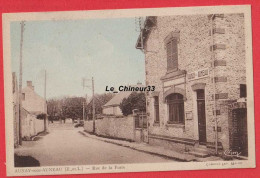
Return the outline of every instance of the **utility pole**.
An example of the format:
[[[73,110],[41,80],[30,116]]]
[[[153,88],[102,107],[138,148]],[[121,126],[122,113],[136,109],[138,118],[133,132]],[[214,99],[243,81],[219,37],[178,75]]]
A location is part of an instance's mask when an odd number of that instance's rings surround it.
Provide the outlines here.
[[[92,110],[93,108],[92,112],[93,124],[93,133],[95,133],[95,99],[94,92],[95,94],[94,89],[94,79],[92,76],[92,88],[91,86],[92,90]],[[87,80],[91,80],[89,79],[83,78],[82,80],[83,90],[85,87],[90,88],[90,86],[86,85],[84,84],[86,84],[85,81]],[[87,94],[86,96],[86,105],[87,103]]]
[[[83,121],[85,121],[85,102],[83,100]]]
[[[85,112],[87,108],[88,98],[87,99],[87,95],[86,93],[85,101],[86,105],[85,106],[85,110],[84,110]],[[88,120],[88,116],[86,111],[85,113],[85,120]]]
[[[46,85],[47,83],[46,70],[44,72],[44,99],[45,101],[44,110],[46,113],[45,112],[46,116],[45,114],[44,125],[44,131],[47,132],[48,132],[48,121],[47,112],[47,108],[46,93]]]
[[[87,93],[85,99],[85,105],[83,100],[83,120],[85,120],[85,118],[87,118],[87,113],[85,113],[85,111],[87,107]],[[86,78],[82,78],[82,82],[83,90],[84,92],[85,87],[87,88],[90,86],[85,85],[86,83],[87,78],[86,80]],[[86,117],[85,116],[86,114]]]
[[[18,100],[19,104],[19,112],[18,110],[19,122],[18,120],[19,124],[19,145],[22,145],[22,119],[21,115],[22,107],[22,76],[23,72],[22,67],[23,69],[22,61],[22,57],[23,41],[24,28],[25,24],[23,20],[21,23],[21,31],[20,48],[20,58],[19,75],[19,96]]]
[[[94,79],[92,76],[92,101],[93,115],[93,133],[95,133],[95,104],[94,89]]]

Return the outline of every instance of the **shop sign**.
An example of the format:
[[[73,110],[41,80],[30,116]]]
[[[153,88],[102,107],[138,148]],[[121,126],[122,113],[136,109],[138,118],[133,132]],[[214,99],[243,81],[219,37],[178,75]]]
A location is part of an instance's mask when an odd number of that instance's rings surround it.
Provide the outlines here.
[[[209,69],[203,69],[190,73],[187,74],[187,79],[190,80],[194,80],[202,78],[209,76]]]

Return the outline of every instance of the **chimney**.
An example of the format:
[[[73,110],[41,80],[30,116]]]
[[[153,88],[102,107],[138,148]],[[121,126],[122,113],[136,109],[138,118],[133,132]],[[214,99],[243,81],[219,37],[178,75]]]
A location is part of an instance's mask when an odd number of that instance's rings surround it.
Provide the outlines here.
[[[32,88],[30,89],[34,90],[34,86],[32,86],[32,81],[27,81],[27,87]]]

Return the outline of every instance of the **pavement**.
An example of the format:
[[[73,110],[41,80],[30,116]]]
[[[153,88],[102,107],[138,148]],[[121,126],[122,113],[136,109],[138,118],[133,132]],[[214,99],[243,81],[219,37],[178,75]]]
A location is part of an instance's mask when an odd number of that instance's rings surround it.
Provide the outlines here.
[[[14,150],[17,158],[19,166],[53,166],[76,165],[87,165],[110,164],[119,164],[142,163],[152,163],[173,162],[177,162],[177,161],[164,157],[137,150],[130,147],[122,146],[113,142],[105,141],[92,137],[87,134],[85,135],[82,127],[78,128],[74,128],[72,124],[51,124],[49,134],[41,134],[33,138],[34,141],[24,141],[22,145]]]
[[[106,138],[91,134],[87,132],[83,131],[79,131],[81,134],[88,138],[90,138],[117,145],[133,149],[138,151],[155,155],[178,161],[186,162],[197,161],[203,162],[206,161],[213,161],[222,160],[220,157],[212,156],[204,158],[200,158],[193,155],[191,155],[187,153],[181,153],[177,151],[171,149],[166,149],[160,146],[153,146],[146,143],[129,142],[129,141],[118,140],[114,139]]]

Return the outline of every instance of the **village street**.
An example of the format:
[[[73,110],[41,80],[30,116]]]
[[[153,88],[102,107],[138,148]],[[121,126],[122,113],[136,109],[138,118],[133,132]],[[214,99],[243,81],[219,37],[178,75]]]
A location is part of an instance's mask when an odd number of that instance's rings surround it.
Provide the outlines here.
[[[86,137],[79,133],[79,131],[83,131],[82,127],[78,128],[74,128],[72,124],[61,124],[58,123],[54,124],[50,124],[50,133],[46,135],[41,136],[37,136],[34,141],[24,141],[23,146],[16,149],[15,153],[20,156],[29,156],[39,161],[40,166],[71,165],[82,165],[101,164],[140,163],[167,162],[171,162],[174,160],[167,159],[149,154],[141,152],[124,147],[94,139]]]

